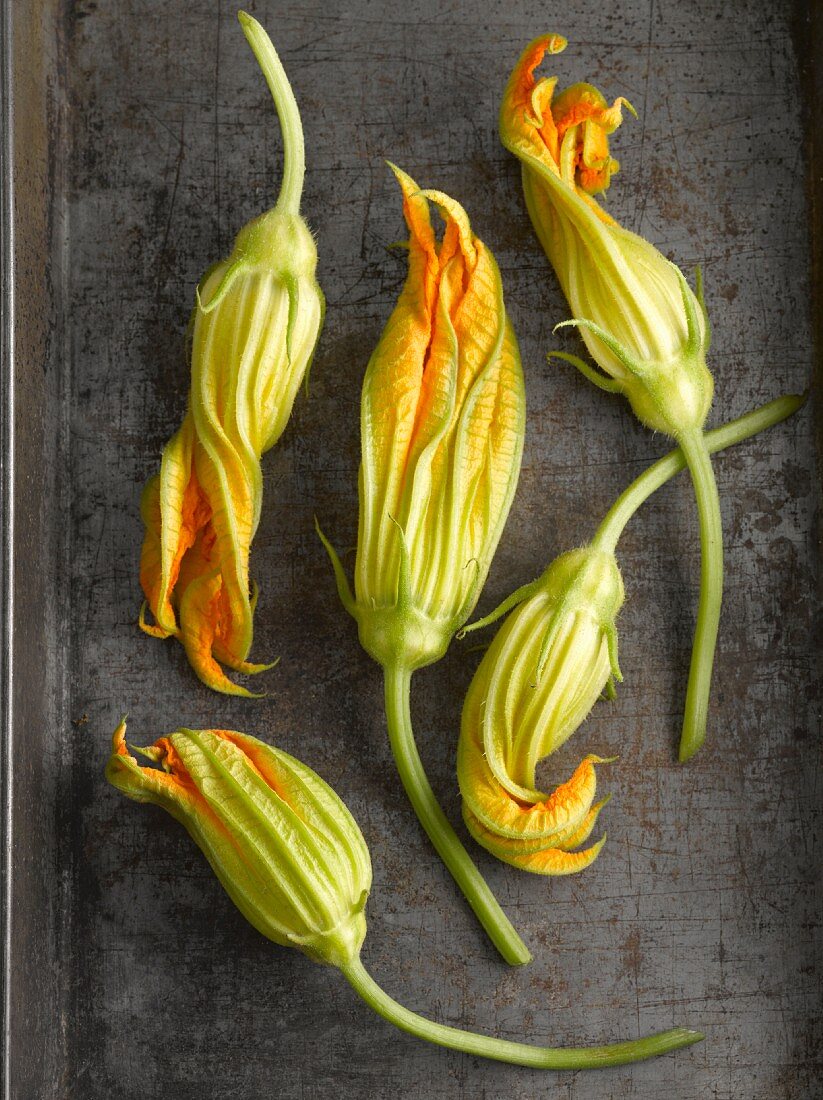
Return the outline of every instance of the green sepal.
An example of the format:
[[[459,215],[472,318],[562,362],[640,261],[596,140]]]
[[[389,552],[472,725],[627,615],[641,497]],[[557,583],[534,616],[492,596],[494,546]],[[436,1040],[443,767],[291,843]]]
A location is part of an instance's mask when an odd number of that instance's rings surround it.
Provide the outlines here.
[[[709,351],[711,343],[711,325],[705,301],[704,290],[704,283],[702,267],[698,264],[695,269],[695,292],[703,317],[705,329],[704,348],[705,354]]]
[[[204,284],[205,280],[196,287],[196,293],[197,309],[204,314],[212,312],[220,303],[229,291],[234,282],[246,264],[246,257],[241,255],[231,263],[224,274],[218,287],[205,306],[202,302],[200,288]]]
[[[319,524],[319,522],[315,515],[315,529],[330,559],[334,573],[338,594],[343,606],[351,616],[357,619],[357,605],[342,563],[335,549],[326,537]]]
[[[612,682],[623,683],[623,677],[618,660],[618,639],[616,627],[612,619],[601,624],[603,630],[606,637],[611,671],[611,675],[610,679]]]
[[[557,351],[546,354],[549,361],[554,358],[562,360],[571,364],[589,381],[602,390],[611,394],[620,394],[624,392],[623,387],[618,381],[605,375],[579,357],[571,353]]]
[[[516,606],[530,598],[542,587],[542,577],[519,587],[507,597],[487,615],[461,628],[456,635],[458,641],[468,634],[492,624]]]
[[[591,320],[583,318],[573,318],[557,324],[552,331],[568,327],[583,328],[593,333],[618,359],[628,372],[636,377],[644,379],[648,372],[648,368],[632,356],[624,346],[598,324]],[[599,379],[595,384],[600,385]]]

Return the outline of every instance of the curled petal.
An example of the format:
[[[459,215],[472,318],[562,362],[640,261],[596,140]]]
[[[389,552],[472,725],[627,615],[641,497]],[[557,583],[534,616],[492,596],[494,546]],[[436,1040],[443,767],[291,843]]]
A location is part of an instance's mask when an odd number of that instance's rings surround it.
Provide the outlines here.
[[[618,164],[609,154],[608,138],[622,122],[622,106],[630,106],[622,96],[610,106],[600,92],[590,84],[580,83],[571,86],[555,96],[557,77],[535,79],[534,72],[547,53],[558,53],[567,46],[566,40],[556,35],[545,35],[536,39],[525,49],[508,82],[500,113],[500,126],[503,143],[529,163],[559,179],[605,223],[614,224],[612,219],[589,197],[608,188],[611,175],[618,171]]]
[[[242,267],[220,293],[218,303],[209,297],[213,285],[219,286],[225,265],[216,266],[203,289],[211,309],[195,313],[192,345],[190,406],[181,428],[164,450],[160,473],[145,486],[141,507],[145,528],[140,580],[155,624],[141,623],[154,636],[174,636],[183,644],[192,667],[202,681],[217,691],[246,696],[252,694],[226,677],[221,665],[247,673],[271,666],[248,663],[253,637],[254,598],[249,569],[251,544],[259,522],[263,491],[261,456],[281,434],[314,349],[322,314],[322,299],[313,277],[313,266],[297,280],[301,286],[297,316],[291,316],[293,288],[271,270],[271,256],[258,264],[245,252]],[[278,214],[278,223],[269,227],[271,233],[314,250],[308,229],[286,224]]]
[[[572,874],[583,870],[595,861],[606,840],[605,835],[591,847],[582,851],[571,852],[559,847],[548,846],[527,852],[522,852],[512,848],[509,842],[499,837],[480,823],[478,819],[472,817],[469,811],[464,811],[464,819],[471,834],[478,843],[504,862],[531,873],[553,876]]]
[[[465,755],[460,764],[464,799],[474,816],[500,836],[517,840],[551,839],[559,846],[565,838],[574,834],[591,808],[596,790],[595,765],[608,760],[592,754],[587,755],[570,778],[547,796],[535,790],[529,800],[516,798],[500,784],[486,764],[479,746],[469,747],[464,738],[461,750]]]
[[[523,163],[523,193],[534,228],[560,282],[581,335],[596,365],[615,382],[604,386],[625,394],[642,423],[678,439],[683,431],[702,427],[711,404],[712,382],[705,361],[709,331],[702,308],[678,269],[649,242],[621,227],[598,203],[596,196],[607,189],[619,163],[610,155],[609,139],[623,119],[623,110],[635,111],[622,96],[610,105],[600,91],[588,83],[577,83],[556,94],[556,79],[535,80],[534,71],[553,42],[553,36],[543,36],[526,47],[509,80],[500,110],[500,140]],[[600,384],[599,375],[588,374]]]

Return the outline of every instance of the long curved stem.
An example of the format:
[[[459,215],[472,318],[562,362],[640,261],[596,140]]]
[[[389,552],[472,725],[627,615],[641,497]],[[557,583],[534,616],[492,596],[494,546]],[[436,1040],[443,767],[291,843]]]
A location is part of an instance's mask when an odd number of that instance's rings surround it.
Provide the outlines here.
[[[284,149],[284,167],[280,193],[277,202],[277,208],[287,213],[299,214],[305,169],[304,137],[298,107],[284,68],[266,31],[256,20],[245,12],[241,11],[237,14],[242,29],[263,73],[272,95],[282,130]]]
[[[683,435],[679,441],[691,473],[696,499],[700,524],[701,564],[700,591],[678,759],[683,763],[697,752],[705,739],[711,682],[723,592],[723,542],[719,496],[703,432]]]
[[[592,544],[612,553],[626,525],[642,504],[669,479],[686,467],[688,452],[701,514],[701,541],[702,563],[701,592],[679,759],[686,761],[700,746],[705,736],[707,707],[720,601],[722,594],[722,546],[716,488],[708,455],[742,441],[788,418],[804,404],[806,395],[786,395],[704,434],[696,442],[686,443],[649,467],[615,501],[597,531]]]
[[[385,705],[390,744],[404,788],[420,821],[438,853],[452,875],[495,946],[506,961],[514,966],[530,962],[531,954],[494,897],[439,805],[426,776],[413,735],[410,712],[410,689],[411,671],[401,666],[385,668]]]
[[[541,1069],[558,1070],[572,1070],[610,1067],[643,1060],[673,1051],[694,1044],[704,1037],[698,1032],[683,1028],[674,1029],[636,1040],[596,1047],[572,1048],[549,1048],[494,1038],[436,1023],[403,1007],[382,990],[368,973],[359,957],[341,970],[354,989],[370,1007],[386,1020],[407,1033],[444,1047],[499,1061]]]
[[[643,503],[669,480],[687,467],[686,459],[681,448],[677,448],[650,466],[626,488],[611,507],[598,528],[593,543],[604,550],[613,552],[626,525]],[[787,419],[802,407],[806,399],[806,395],[786,395],[770,402],[742,416],[704,434],[706,449],[712,454],[741,442]]]

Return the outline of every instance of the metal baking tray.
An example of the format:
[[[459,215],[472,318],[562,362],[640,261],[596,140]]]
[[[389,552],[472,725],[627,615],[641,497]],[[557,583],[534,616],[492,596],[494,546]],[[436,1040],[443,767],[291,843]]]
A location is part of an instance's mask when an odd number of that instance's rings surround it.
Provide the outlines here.
[[[404,277],[400,205],[384,156],[459,199],[498,258],[527,373],[528,430],[522,480],[481,610],[589,536],[615,494],[667,445],[636,423],[627,410],[544,357],[567,310],[525,216],[516,165],[497,142],[496,109],[504,79],[523,44],[542,30],[561,30],[572,44],[553,66],[565,83],[587,78],[637,106],[612,144],[623,166],[610,191],[609,209],[691,272],[702,263],[714,327],[715,423],[810,382],[814,356],[813,247],[819,241],[820,111],[813,112],[820,6],[779,0],[572,0],[552,11],[526,0],[254,2],[282,54],[303,113],[309,158],[304,210],[317,234],[328,315],[307,398],[299,398],[288,433],[265,461],[266,501],[252,566],[261,584],[255,659],[282,656],[259,703],[223,698],[198,684],[178,648],[138,633],[139,490],[183,413],[187,384],[183,336],[197,278],[229,248],[236,229],[271,201],[279,176],[280,135],[267,92],[227,2],[8,0],[3,5],[3,529],[4,1095],[15,1100],[124,1098],[503,1097],[795,1100],[820,1096],[820,659],[817,516],[820,499],[813,408],[718,460],[728,574],[708,745],[688,767],[674,762],[696,595],[698,533],[688,483],[667,486],[632,523],[619,550],[629,596],[620,624],[625,683],[614,704],[601,704],[551,767],[559,780],[586,750],[620,757],[601,775],[609,840],[596,866],[579,876],[551,881],[519,874],[477,851],[479,864],[536,955],[532,966],[514,972],[500,963],[423,836],[401,792],[385,737],[379,676],[341,608],[311,520],[315,512],[340,546],[355,541],[359,389],[364,367]],[[704,1028],[705,1043],[671,1057],[603,1073],[543,1075],[430,1048],[389,1028],[360,1004],[336,973],[263,941],[238,915],[181,829],[158,810],[126,803],[102,779],[111,731],[124,710],[137,743],[182,724],[243,728],[295,752],[335,785],[360,821],[374,856],[366,961],[392,995],[444,1022],[553,1045],[608,1041],[680,1023]],[[416,676],[412,705],[423,757],[448,814],[460,823],[453,762],[461,699],[479,655],[456,643],[444,661]]]

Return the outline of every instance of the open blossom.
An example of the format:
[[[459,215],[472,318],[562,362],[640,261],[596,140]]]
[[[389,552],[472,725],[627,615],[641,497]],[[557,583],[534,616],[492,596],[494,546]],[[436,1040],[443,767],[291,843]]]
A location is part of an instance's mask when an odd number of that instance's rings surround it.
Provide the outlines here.
[[[272,89],[284,132],[286,159],[283,186],[275,208],[250,222],[239,232],[231,255],[209,271],[199,287],[192,325],[190,395],[182,427],[164,448],[159,474],[146,483],[140,507],[145,530],[140,569],[141,583],[154,623],[141,612],[140,626],[153,637],[178,637],[198,678],[215,690],[243,696],[252,693],[228,679],[221,665],[241,673],[255,673],[272,666],[249,663],[257,591],[249,575],[249,552],[260,519],[263,487],[260,457],[277,442],[287,423],[296,394],[310,364],[322,323],[324,300],[315,277],[317,254],[313,237],[298,211],[303,175],[303,143],[296,103],[272,44],[258,22],[241,13],[241,22]]]
[[[605,800],[595,803],[595,765],[606,761],[588,754],[571,778],[549,794],[536,789],[535,773],[538,763],[558,749],[579,727],[612,678],[620,678],[614,620],[623,600],[623,585],[614,555],[591,547],[561,555],[535,583],[505,602],[497,613],[474,626],[483,625],[510,607],[514,607],[482,659],[465,698],[458,753],[458,775],[467,827],[478,842],[502,860],[534,873],[556,875],[577,872],[595,861],[604,839],[584,850],[576,851],[589,838]]]
[[[516,340],[504,306],[500,274],[491,252],[473,233],[463,207],[440,191],[420,190],[409,176],[394,168],[403,196],[404,212],[409,231],[409,272],[403,291],[368,365],[362,392],[361,429],[360,515],[354,599],[349,594],[338,562],[336,567],[343,600],[358,622],[362,644],[382,665],[396,661],[414,669],[437,659],[474,608],[507,516],[520,469],[525,413],[523,377]],[[446,226],[439,242],[431,223],[431,206],[438,207]]]
[[[315,960],[341,966],[356,959],[366,932],[364,909],[371,885],[371,862],[365,841],[347,806],[319,776],[295,758],[251,736],[234,731],[181,729],[137,751],[156,766],[142,767],[126,746],[124,720],[115,732],[106,776],[117,789],[136,801],[157,803],[181,822],[204,853],[226,892],[254,927],[277,944],[296,947]]]
[[[713,382],[704,360],[710,334],[701,301],[688,286],[681,272],[649,242],[623,228],[601,206],[594,196],[606,190],[619,165],[610,155],[608,137],[621,124],[623,107],[631,109],[623,97],[609,105],[600,92],[588,83],[577,83],[556,95],[557,77],[535,79],[534,72],[546,53],[555,54],[566,48],[566,39],[552,33],[535,39],[523,52],[508,83],[499,114],[502,143],[521,160],[525,200],[533,225],[565,293],[588,350],[604,375],[574,357],[566,356],[593,381],[612,392],[624,392],[638,417],[649,426],[678,438],[685,429],[702,427],[712,400]]]

